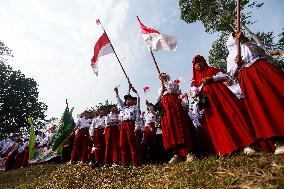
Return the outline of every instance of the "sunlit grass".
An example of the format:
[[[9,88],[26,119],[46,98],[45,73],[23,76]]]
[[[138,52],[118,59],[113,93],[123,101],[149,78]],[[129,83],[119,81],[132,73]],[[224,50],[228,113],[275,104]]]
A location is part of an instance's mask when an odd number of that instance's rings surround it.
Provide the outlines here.
[[[225,157],[217,158],[197,159],[191,163],[184,162],[172,165],[166,164],[157,165],[151,164],[142,165],[136,168],[130,167],[126,168],[120,167],[107,167],[91,168],[88,164],[80,165],[54,164],[48,164],[38,165],[0,173],[0,188],[92,188],[284,188],[284,156],[279,156],[268,154],[262,154],[255,156],[240,155],[235,157]]]

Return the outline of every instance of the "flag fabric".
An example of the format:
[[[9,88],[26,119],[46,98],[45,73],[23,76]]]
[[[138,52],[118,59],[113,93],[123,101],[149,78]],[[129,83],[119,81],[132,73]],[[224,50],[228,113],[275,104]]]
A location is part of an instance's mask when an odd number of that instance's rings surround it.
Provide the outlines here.
[[[174,80],[174,83],[178,85],[180,84],[180,80],[179,79],[175,79],[177,80]]]
[[[96,20],[97,25],[100,25],[101,23],[99,19]]]
[[[143,89],[143,90],[145,94],[150,91],[150,88],[147,86],[146,85]]]
[[[100,57],[114,52],[109,39],[106,33],[104,32],[98,40],[95,45],[94,50],[94,54],[91,60],[91,65],[93,70],[96,75],[98,75],[98,68],[97,66],[98,60]],[[97,22],[101,23],[100,22],[98,19]]]
[[[187,100],[188,100],[188,95],[189,94],[185,93],[181,95],[183,96],[180,98]]]
[[[170,35],[162,34],[156,30],[151,28],[149,28],[142,24],[140,20],[137,15],[137,20],[140,26],[142,36],[145,41],[149,51],[167,50],[172,51],[176,50],[177,42],[177,41],[176,37]]]
[[[33,124],[33,121],[31,117],[29,117],[28,120],[28,122],[31,128],[30,132],[29,141],[29,160],[32,160],[34,158],[35,152],[35,132]]]
[[[70,112],[68,107],[66,107],[62,117],[60,121],[59,127],[57,133],[55,134],[54,141],[52,145],[52,149],[53,151],[57,151],[58,148],[63,146],[66,145],[70,146],[70,140],[66,140],[69,135],[71,135],[72,132],[74,128],[74,124],[72,116],[73,108],[72,108]]]

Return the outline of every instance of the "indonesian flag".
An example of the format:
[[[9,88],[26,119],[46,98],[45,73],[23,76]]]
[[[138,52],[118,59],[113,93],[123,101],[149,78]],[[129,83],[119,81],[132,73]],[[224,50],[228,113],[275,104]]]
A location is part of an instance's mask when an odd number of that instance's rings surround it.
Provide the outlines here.
[[[95,45],[94,50],[94,54],[91,60],[91,65],[93,70],[96,75],[98,75],[98,69],[97,64],[100,57],[114,52],[112,47],[111,46],[110,41],[106,33],[104,32],[98,40]]]
[[[151,28],[147,28],[146,26],[142,24],[140,20],[137,15],[137,19],[139,23],[141,31],[142,36],[145,41],[149,51],[166,50],[167,50],[171,51],[176,50],[177,43],[177,39],[173,36],[162,34],[161,34],[156,30]]]
[[[143,90],[145,94],[149,92],[150,92],[150,88],[147,86],[146,85],[143,89]]]

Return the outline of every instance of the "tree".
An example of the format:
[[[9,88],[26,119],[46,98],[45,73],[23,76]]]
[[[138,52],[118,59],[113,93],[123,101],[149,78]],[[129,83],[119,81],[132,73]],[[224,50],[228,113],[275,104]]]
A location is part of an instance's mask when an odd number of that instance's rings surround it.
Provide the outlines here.
[[[193,23],[199,21],[203,23],[206,32],[211,33],[218,32],[227,33],[231,33],[235,30],[236,12],[236,0],[179,0],[179,3],[181,15],[181,19],[188,23]],[[241,0],[241,25],[244,30],[252,37],[255,42],[262,46],[263,49],[267,51],[260,41],[257,36],[253,34],[247,26],[256,22],[251,20],[252,14],[252,10],[260,8],[264,3],[258,3],[257,0]]]
[[[43,124],[45,117],[44,111],[45,112],[47,108],[46,104],[38,100],[38,86],[35,80],[31,78],[27,78],[18,70],[16,71],[12,70],[11,66],[7,65],[7,56],[12,56],[11,51],[4,43],[0,41],[0,138],[7,136],[12,133],[19,134],[27,133],[29,126],[27,122],[29,115],[33,118],[37,124],[36,127],[40,128]]]
[[[229,53],[227,49],[226,45],[225,45],[228,38],[228,35],[224,34],[221,34],[219,38],[214,42],[209,52],[209,64],[214,67],[216,67],[220,69],[224,72],[226,72],[227,69],[226,68],[227,61],[226,60]]]
[[[212,66],[217,67],[226,72],[226,63],[227,65],[226,59],[228,55],[228,51],[226,47],[226,42],[228,38],[229,34],[222,33],[218,39],[214,42],[213,43],[211,50],[209,52],[209,64]],[[275,36],[274,32],[266,32],[268,33],[263,32],[259,32],[255,34],[263,43],[265,47],[274,51],[283,51],[284,47],[284,32],[278,35],[279,39],[276,43],[275,40]],[[279,57],[275,56],[274,58],[273,56],[273,63],[275,64],[281,68],[283,67],[284,63],[283,57]]]

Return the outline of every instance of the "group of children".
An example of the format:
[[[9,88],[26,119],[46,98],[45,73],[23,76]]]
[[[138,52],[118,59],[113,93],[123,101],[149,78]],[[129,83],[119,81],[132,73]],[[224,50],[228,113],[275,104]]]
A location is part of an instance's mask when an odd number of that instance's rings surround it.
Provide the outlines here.
[[[227,74],[216,68],[209,66],[203,56],[198,55],[193,58],[193,76],[191,86],[191,94],[195,101],[191,110],[183,107],[184,103],[179,88],[179,84],[171,80],[169,75],[165,73],[160,74],[161,86],[155,106],[147,101],[147,112],[141,114],[139,95],[138,102],[129,94],[124,96],[124,103],[120,98],[116,87],[115,91],[120,109],[120,113],[115,106],[111,107],[110,111],[100,110],[98,115],[92,120],[87,119],[88,114],[78,121],[78,130],[73,149],[70,164],[78,159],[84,163],[88,158],[88,140],[90,135],[93,147],[94,158],[89,158],[93,165],[119,163],[125,166],[131,162],[133,166],[137,166],[145,156],[152,158],[156,148],[157,125],[161,126],[163,149],[172,153],[169,163],[173,163],[182,161],[191,162],[197,156],[222,156],[244,150],[245,153],[253,153],[258,151],[273,152],[277,154],[284,154],[284,105],[284,73],[269,61],[268,56],[256,44],[251,42],[242,33],[233,33],[226,43],[229,51],[227,70]],[[241,57],[237,55],[237,39],[241,40]],[[129,91],[137,92],[130,83]]]
[[[227,42],[229,53],[227,60],[227,74],[216,68],[209,66],[203,56],[197,55],[193,58],[193,74],[190,92],[194,99],[192,108],[188,108],[189,104],[184,102],[179,89],[179,83],[171,80],[170,76],[165,73],[160,74],[161,86],[155,105],[146,101],[147,111],[141,113],[140,104],[140,99],[137,92],[130,83],[129,90],[137,94],[136,98],[127,93],[122,101],[118,92],[118,88],[114,89],[119,109],[116,105],[102,106],[92,115],[85,110],[76,125],[76,130],[69,164],[79,161],[80,163],[89,162],[94,166],[107,165],[138,166],[141,162],[155,161],[174,163],[182,161],[191,162],[197,157],[222,156],[237,152],[254,153],[259,151],[270,152],[277,154],[284,154],[284,72],[268,61],[268,56],[256,44],[251,42],[241,33],[232,33]],[[19,158],[22,153],[25,164],[19,166],[27,166],[27,144],[23,143],[19,150]],[[241,40],[241,56],[237,56],[237,39]],[[11,148],[15,149],[15,144],[7,141]]]
[[[72,151],[70,164],[78,160],[81,162],[89,161],[91,165],[97,166],[104,164],[110,165],[112,164],[116,165],[121,163],[123,166],[130,165],[137,166],[140,162],[149,160],[156,161],[162,160],[161,155],[163,147],[160,145],[160,150],[156,148],[161,144],[159,135],[162,135],[161,130],[153,104],[147,102],[147,111],[142,113],[140,110],[140,101],[139,97],[133,97],[129,94],[124,96],[124,103],[119,97],[117,88],[115,88],[116,95],[120,111],[118,111],[117,105],[102,106],[94,114],[94,119],[89,119],[90,116],[88,111],[84,111],[81,118],[77,121],[77,131]],[[132,91],[136,91],[135,89],[131,87]]]

